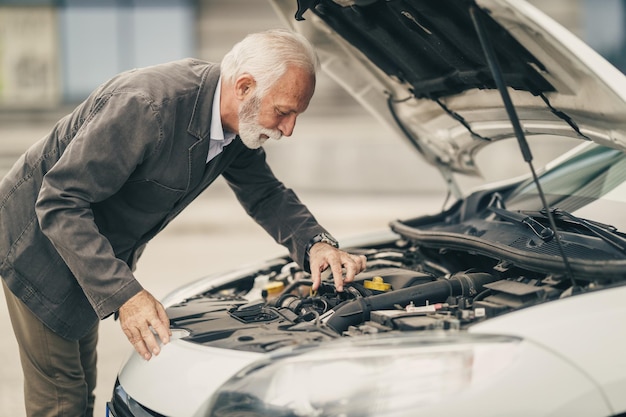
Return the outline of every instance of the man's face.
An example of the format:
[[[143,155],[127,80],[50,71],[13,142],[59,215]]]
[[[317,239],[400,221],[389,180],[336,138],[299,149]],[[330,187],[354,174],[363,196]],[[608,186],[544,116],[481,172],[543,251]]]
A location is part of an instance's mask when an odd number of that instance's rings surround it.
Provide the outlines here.
[[[254,93],[241,104],[239,112],[239,135],[245,146],[251,149],[256,149],[262,146],[268,138],[278,140],[282,138],[281,130],[264,128],[258,122],[261,105],[261,99]]]
[[[240,105],[239,114],[239,135],[246,146],[252,149],[258,148],[269,138],[278,140],[284,136],[292,136],[297,116],[306,110],[314,92],[315,80],[306,70],[296,67],[289,67],[285,74],[281,77],[263,97],[259,97],[254,92]]]

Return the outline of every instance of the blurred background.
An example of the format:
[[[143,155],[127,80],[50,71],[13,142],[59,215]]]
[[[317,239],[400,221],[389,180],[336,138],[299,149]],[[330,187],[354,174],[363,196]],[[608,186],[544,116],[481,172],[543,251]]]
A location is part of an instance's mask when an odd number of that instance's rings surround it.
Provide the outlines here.
[[[0,0],[0,177],[4,174],[24,150],[41,137],[64,115],[103,81],[121,71],[191,56],[211,61],[220,61],[225,52],[248,33],[283,26],[268,3],[260,0]],[[269,161],[278,177],[295,190],[320,221],[340,239],[366,231],[384,228],[390,220],[438,211],[445,200],[445,184],[435,169],[421,162],[416,152],[364,111],[331,80],[321,73],[316,93],[307,112],[300,117],[293,137],[265,145]],[[223,182],[218,181],[151,243],[140,262],[136,277],[156,296],[161,298],[174,288],[208,274],[282,254],[283,250],[247,217]],[[626,71],[626,0],[531,0],[534,4],[581,38],[621,70]],[[20,417],[24,415],[19,359],[4,301],[0,301],[0,395],[0,417]],[[101,324],[100,361],[97,395],[96,416],[102,416],[119,367],[131,350],[116,322],[107,319]],[[511,175],[510,155],[505,155],[493,168]],[[540,153],[550,157],[559,152],[558,147],[551,153]],[[497,176],[503,172],[486,172],[485,176]],[[528,169],[520,163],[519,174]],[[509,147],[500,152],[516,152]]]
[[[225,52],[247,33],[283,25],[267,2],[260,0],[0,0],[0,175],[10,166],[23,149],[43,135],[57,119],[66,113],[103,81],[121,71],[190,56],[218,62]],[[330,80],[322,76],[310,109],[301,119],[303,124],[314,125],[312,130],[297,127],[291,146],[270,146],[270,160],[278,173],[286,173],[290,185],[297,189],[330,192],[394,192],[410,190],[440,192],[442,184],[436,171],[415,161],[415,155],[400,143],[390,147],[385,130],[368,124],[374,123],[358,105]],[[531,0],[534,4],[575,33],[621,69],[626,68],[626,0]],[[355,134],[346,134],[353,126],[364,127]],[[358,140],[358,148],[351,138]]]

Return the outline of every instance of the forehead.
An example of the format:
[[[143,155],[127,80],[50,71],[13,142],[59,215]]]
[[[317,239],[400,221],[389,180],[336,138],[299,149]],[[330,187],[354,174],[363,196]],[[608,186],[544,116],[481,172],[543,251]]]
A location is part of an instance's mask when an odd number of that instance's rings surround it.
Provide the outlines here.
[[[282,111],[293,111],[300,113],[306,109],[313,95],[315,84],[315,77],[306,70],[295,66],[290,66],[283,75],[277,81],[267,93],[264,101],[268,101],[273,105],[281,108]]]

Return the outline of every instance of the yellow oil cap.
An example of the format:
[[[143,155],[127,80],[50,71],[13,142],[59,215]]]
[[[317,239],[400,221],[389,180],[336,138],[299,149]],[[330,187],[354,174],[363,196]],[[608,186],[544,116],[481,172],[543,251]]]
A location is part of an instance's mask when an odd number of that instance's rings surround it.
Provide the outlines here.
[[[369,280],[365,280],[364,283],[364,287],[368,289],[380,291],[389,291],[391,288],[391,284],[387,283],[384,282],[382,277],[380,276],[374,276],[371,281]]]
[[[270,298],[279,294],[283,291],[284,287],[284,283],[280,282],[271,282],[266,285],[265,288],[268,298]]]

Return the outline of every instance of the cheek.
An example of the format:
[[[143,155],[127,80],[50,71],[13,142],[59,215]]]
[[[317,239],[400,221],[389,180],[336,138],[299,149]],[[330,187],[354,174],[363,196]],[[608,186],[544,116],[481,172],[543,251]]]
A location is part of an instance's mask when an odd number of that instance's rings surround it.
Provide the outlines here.
[[[280,119],[275,115],[266,113],[260,113],[258,118],[258,122],[263,128],[270,129],[276,129],[279,123],[280,123]]]

